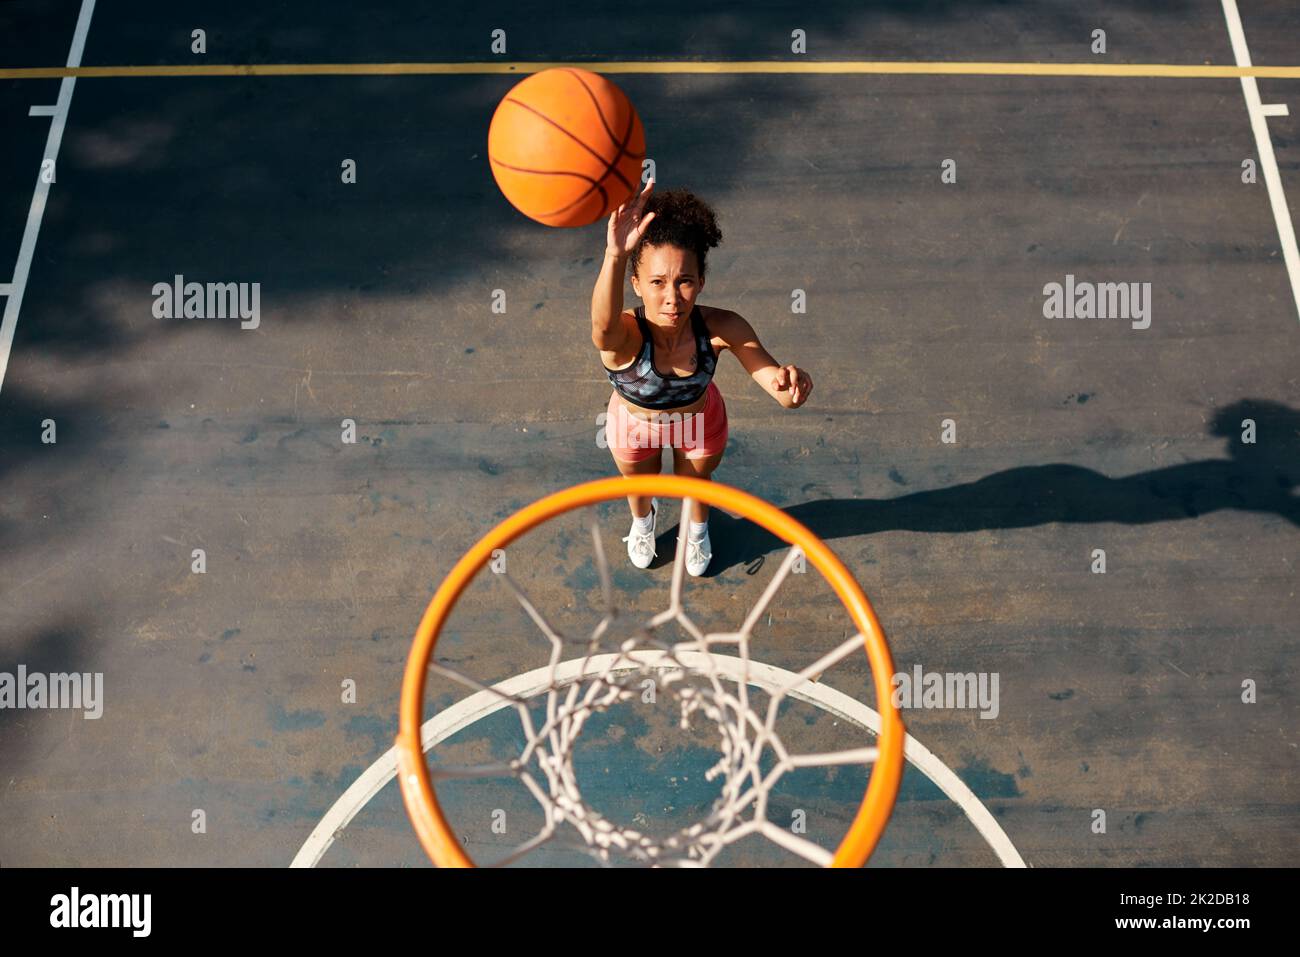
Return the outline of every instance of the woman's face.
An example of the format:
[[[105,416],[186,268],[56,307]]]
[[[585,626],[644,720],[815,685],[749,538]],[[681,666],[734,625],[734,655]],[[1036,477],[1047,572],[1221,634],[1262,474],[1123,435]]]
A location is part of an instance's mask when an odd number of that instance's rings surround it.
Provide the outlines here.
[[[643,247],[637,274],[631,278],[634,290],[643,301],[647,318],[656,324],[675,326],[688,321],[704,281],[699,275],[695,253],[672,246],[647,246]]]

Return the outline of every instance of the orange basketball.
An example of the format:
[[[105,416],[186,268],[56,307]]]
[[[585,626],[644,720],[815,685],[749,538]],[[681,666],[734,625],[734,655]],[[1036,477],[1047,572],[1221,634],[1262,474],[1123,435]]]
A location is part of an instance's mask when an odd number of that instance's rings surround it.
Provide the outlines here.
[[[502,193],[515,208],[537,222],[556,227],[581,227],[605,218],[639,191],[641,167],[645,154],[644,132],[638,114],[622,90],[603,76],[576,67],[548,69],[523,79],[500,102],[491,121],[488,138],[488,154],[493,175]]]

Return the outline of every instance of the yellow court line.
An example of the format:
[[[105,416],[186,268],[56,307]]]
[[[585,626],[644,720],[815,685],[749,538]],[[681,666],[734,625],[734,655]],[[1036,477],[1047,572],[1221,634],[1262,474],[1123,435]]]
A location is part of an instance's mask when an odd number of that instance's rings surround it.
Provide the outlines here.
[[[527,74],[558,67],[577,67],[599,73],[701,73],[941,75],[1062,76],[1099,77],[1151,77],[1197,79],[1250,77],[1300,79],[1300,66],[1221,66],[1211,65],[998,62],[792,61],[689,61],[551,62],[486,62],[172,65],[152,66],[98,66],[0,69],[0,79],[250,76],[498,74]]]

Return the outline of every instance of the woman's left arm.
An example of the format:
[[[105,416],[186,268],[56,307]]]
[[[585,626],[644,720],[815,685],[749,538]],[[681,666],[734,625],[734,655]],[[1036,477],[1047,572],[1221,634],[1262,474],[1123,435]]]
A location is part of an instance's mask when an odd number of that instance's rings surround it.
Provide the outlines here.
[[[752,378],[781,405],[788,409],[798,408],[805,403],[814,386],[807,372],[792,364],[780,365],[763,346],[749,322],[738,314],[729,310],[718,333]]]

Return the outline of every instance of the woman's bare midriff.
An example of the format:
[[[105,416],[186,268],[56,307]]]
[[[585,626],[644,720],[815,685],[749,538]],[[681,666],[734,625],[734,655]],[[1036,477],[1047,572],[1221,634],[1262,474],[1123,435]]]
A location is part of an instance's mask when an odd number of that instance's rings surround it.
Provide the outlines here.
[[[678,413],[685,415],[702,410],[707,401],[707,395],[688,405],[662,410],[651,410],[631,403],[619,393],[618,398],[622,405],[635,415],[643,419],[650,420],[659,415]]]

